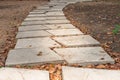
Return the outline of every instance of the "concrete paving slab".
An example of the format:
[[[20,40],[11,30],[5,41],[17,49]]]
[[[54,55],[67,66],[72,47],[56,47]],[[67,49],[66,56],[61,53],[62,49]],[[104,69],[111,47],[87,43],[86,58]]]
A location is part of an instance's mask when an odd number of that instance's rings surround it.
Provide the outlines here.
[[[66,6],[67,1],[66,3],[65,1],[65,4],[59,4],[55,6]]]
[[[71,22],[67,20],[46,20],[45,22],[49,24],[65,24],[66,22],[66,24]]]
[[[62,15],[45,15],[47,14],[41,15],[37,14],[33,14],[29,16],[28,14],[27,18],[32,17],[55,17],[64,16]]]
[[[48,12],[55,12],[59,11],[62,12],[62,9],[53,9],[55,8],[48,10]]]
[[[63,75],[62,73],[63,77],[63,80],[119,80],[120,78],[120,71],[118,70],[111,70],[97,69],[82,68],[68,67],[64,67],[66,66],[62,67],[62,71]]]
[[[65,2],[59,2],[61,3],[56,2],[52,1],[54,2],[51,2],[47,5],[54,5],[65,4]]]
[[[70,23],[70,21],[66,20],[44,20],[46,21],[41,20],[39,21],[26,21],[21,24],[22,26],[31,25],[39,25],[52,24],[63,24],[61,23],[66,24]]]
[[[62,57],[57,54],[53,51],[48,48],[44,47],[46,48],[43,47],[38,48],[26,49],[20,49],[10,50],[10,53],[9,51],[8,55],[6,62],[5,66],[6,64],[6,66],[17,65],[23,65],[21,64],[28,65],[39,64],[54,63],[60,63],[64,61]]]
[[[64,13],[62,12],[49,12],[45,14],[48,16],[53,15],[64,15]]]
[[[51,39],[46,37],[44,38],[36,38],[22,39],[18,39],[16,44],[15,48],[30,48],[43,47],[60,47],[60,45]]]
[[[36,9],[31,12],[46,12],[50,9],[42,10]]]
[[[26,17],[45,17],[47,15],[43,14],[30,14]]]
[[[18,32],[16,37],[17,39],[24,38],[29,38],[42,37],[49,37],[53,35],[49,33],[48,32],[43,30],[38,30],[40,31],[28,31],[22,32]]]
[[[51,9],[56,10],[54,9],[59,10],[57,9],[61,10],[64,9],[59,7],[55,7]]]
[[[50,28],[43,25],[30,25],[28,26],[20,26],[18,29],[18,31],[21,31],[19,32],[24,31],[34,31],[41,30],[45,30],[50,29]]]
[[[51,3],[61,3],[56,5],[67,5],[65,4],[66,2],[67,1],[63,1],[57,0],[59,1],[54,1]]]
[[[47,21],[48,20],[66,20],[66,17],[62,16],[57,16],[59,17],[55,16],[57,17],[52,16],[54,17],[45,17]]]
[[[43,10],[41,11],[33,11],[28,14],[43,14],[47,12]]]
[[[72,1],[72,3],[81,2],[85,0],[66,0],[67,3],[71,3]],[[66,2],[64,1],[59,1],[62,2]]]
[[[67,5],[65,4],[60,4],[56,5],[56,7],[63,7]],[[63,2],[66,3],[68,2]]]
[[[65,0],[61,0],[58,2],[63,2],[67,3],[68,2],[72,0],[67,0],[63,1]]]
[[[49,9],[51,7],[47,6],[43,6],[41,7],[42,6],[38,7],[35,9],[40,9],[44,10],[45,9]]]
[[[36,21],[41,20],[39,21],[45,20],[47,20],[43,17],[29,17],[24,20],[25,21]]]
[[[7,68],[1,68],[0,71],[0,80],[50,80],[49,77],[49,72],[47,71],[40,70],[36,70],[22,69],[13,68],[9,68],[5,67]]]
[[[47,11],[50,12],[55,12],[59,11],[62,12],[62,9],[51,9]]]
[[[76,29],[74,28],[76,27],[71,24],[54,24],[50,25],[44,25],[51,29]]]
[[[44,20],[66,20],[66,17],[64,16],[57,16],[53,15],[55,16],[51,16],[41,17],[28,17],[23,21],[34,21],[35,20],[36,21],[41,20],[39,21]]]
[[[55,30],[47,30],[48,32],[56,36],[60,36],[71,35],[79,35],[83,34],[80,30],[76,29],[59,29]]]
[[[55,51],[58,52],[56,53],[62,56],[68,63],[68,64],[72,65],[73,64],[83,65],[82,66],[93,64],[104,64],[109,63],[113,64],[114,62],[114,60],[100,47],[80,47],[78,48],[59,48],[57,49],[56,47]]]
[[[65,5],[57,6],[59,5],[56,6],[52,8],[58,9],[62,9],[66,6]]]
[[[72,36],[62,37],[58,37],[52,38],[63,45],[67,47],[73,47],[82,46],[86,46],[99,45],[100,43],[96,40],[90,36],[88,35],[82,35],[78,36]]]
[[[50,12],[60,12],[58,11],[62,12],[64,12],[60,9],[51,9],[47,11]]]
[[[65,7],[67,2],[64,3],[66,4],[58,4],[52,8],[56,7],[59,8],[64,8],[64,5]],[[58,1],[58,3],[59,3],[59,2]]]
[[[62,11],[62,9],[58,9],[57,7],[57,9],[53,8],[49,10],[52,11]]]
[[[93,1],[91,0],[84,0],[81,2],[88,1]]]
[[[45,24],[45,21],[41,21],[43,20],[39,21],[26,21],[21,24],[22,25],[24,26],[29,25],[40,25]]]

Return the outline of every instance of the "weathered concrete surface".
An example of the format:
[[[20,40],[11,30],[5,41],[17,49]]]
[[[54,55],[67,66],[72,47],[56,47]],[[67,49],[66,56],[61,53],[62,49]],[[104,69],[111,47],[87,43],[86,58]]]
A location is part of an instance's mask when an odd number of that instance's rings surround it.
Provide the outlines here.
[[[64,15],[64,13],[62,12],[49,12],[45,14],[48,16],[55,15]]]
[[[46,20],[45,22],[49,24],[67,24],[71,22],[67,20],[66,20]]]
[[[45,20],[41,21],[43,20],[38,21],[37,19],[37,21],[33,20],[34,21],[26,21],[21,24],[22,26],[33,25],[39,25],[52,24],[66,24],[71,23],[67,20]]]
[[[53,24],[49,25],[44,25],[51,29],[76,29],[74,28],[76,27],[71,24]]]
[[[21,31],[19,32],[24,31],[35,31],[40,30],[44,30],[51,29],[43,25],[30,25],[28,26],[20,26],[18,29],[18,31]]]
[[[45,24],[45,21],[39,20],[41,21],[26,21],[21,24],[22,26],[35,25],[41,25]]]
[[[30,48],[43,47],[60,47],[60,45],[51,39],[46,37],[47,38],[36,38],[22,39],[18,39],[16,44],[15,48]]]
[[[25,21],[38,21],[41,20],[39,21],[43,20],[47,20],[45,18],[41,17],[29,17],[24,20]]]
[[[120,78],[120,71],[118,70],[110,70],[96,69],[82,68],[68,67],[62,67],[62,70],[63,80],[119,80]]]
[[[43,14],[30,14],[26,17],[45,17],[47,15]]]
[[[48,16],[50,17],[45,17],[47,21],[48,20],[65,20],[67,18],[63,16],[57,16],[59,17],[55,16],[57,17],[51,16],[53,17]]]
[[[44,30],[40,30],[38,31],[31,31],[19,32],[18,33],[16,37],[17,38],[28,38],[41,37],[48,37],[52,35],[53,34],[51,34]]]
[[[24,69],[10,68],[0,68],[0,80],[50,80],[49,77],[49,72],[48,71],[38,70],[34,70]]]
[[[52,24],[50,25],[35,25],[21,26],[18,28],[18,31],[22,32],[20,31],[35,31],[42,30],[46,30],[59,29],[75,29],[75,27],[71,24],[53,24],[55,25]]]
[[[58,37],[52,38],[63,45],[67,47],[70,47],[73,46],[71,47],[75,46],[73,47],[82,46],[86,46],[97,45],[101,44],[99,42],[90,36],[88,35],[81,35],[77,36],[72,36],[62,37]]]
[[[50,9],[50,7],[48,6],[43,6],[41,7],[37,7],[37,9],[43,10]]]
[[[31,12],[45,12],[45,14],[48,10],[49,9],[45,10],[42,10],[36,9]]]
[[[44,47],[46,48],[42,47],[39,47],[41,48],[35,48],[27,49],[29,48],[21,49],[15,49],[10,51],[7,58],[6,63],[5,65],[10,66],[10,65],[25,64],[27,65],[38,64],[53,63],[58,62],[56,63],[61,63],[63,60],[63,58],[48,48]]]
[[[41,11],[33,11],[28,14],[43,14],[47,12],[43,10]]]
[[[49,10],[53,11],[62,11],[62,9],[58,9],[53,8]]]
[[[60,36],[69,35],[79,35],[83,34],[80,30],[76,29],[59,29],[55,30],[47,30],[48,32],[56,36]]]
[[[100,47],[81,47],[79,48],[59,48],[54,50],[58,53],[56,54],[58,54],[64,58],[68,63],[69,64],[71,65],[72,64],[86,65],[93,64],[104,64],[109,63],[113,64],[114,62],[114,60]]]

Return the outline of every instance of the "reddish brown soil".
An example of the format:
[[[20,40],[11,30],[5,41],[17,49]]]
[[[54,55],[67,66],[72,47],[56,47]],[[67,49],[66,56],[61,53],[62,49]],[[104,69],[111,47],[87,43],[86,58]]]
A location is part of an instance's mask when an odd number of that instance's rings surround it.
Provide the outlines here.
[[[39,6],[48,3],[44,0],[40,0],[38,1],[0,1],[0,65],[2,65],[5,61],[5,59],[9,50],[13,48],[14,48],[15,42],[16,42],[15,38],[17,31],[18,26],[19,26],[24,19],[31,10],[37,6]]]
[[[64,8],[64,12],[66,16],[71,22],[74,25],[79,29],[86,34],[89,34],[95,38],[99,41],[100,41],[102,47],[116,60],[116,64],[114,66],[118,68],[120,68],[120,30],[119,33],[116,35],[115,36],[112,32],[115,27],[116,24],[120,24],[120,4],[108,2],[82,2],[84,3],[79,3],[71,4]]]

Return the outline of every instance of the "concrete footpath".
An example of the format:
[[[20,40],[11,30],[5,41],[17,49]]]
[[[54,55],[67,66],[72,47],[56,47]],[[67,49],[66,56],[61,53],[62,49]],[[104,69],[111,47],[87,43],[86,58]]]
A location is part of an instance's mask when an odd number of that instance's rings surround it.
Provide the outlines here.
[[[16,45],[14,49],[9,51],[7,59],[5,64],[6,66],[17,65],[25,65],[44,64],[49,63],[53,64],[58,63],[62,63],[66,62],[69,65],[77,64],[83,66],[91,64],[105,64],[107,63],[114,64],[114,61],[100,45],[99,41],[98,41],[89,35],[86,35],[70,23],[70,21],[66,19],[62,10],[67,4],[74,3],[78,1],[88,1],[86,0],[51,0],[47,5],[41,6],[34,10],[30,12],[21,25],[18,30],[18,33],[16,37],[17,41]],[[116,80],[120,79],[119,71],[96,70],[92,69],[84,69],[68,67],[63,67],[63,80],[112,80]],[[9,68],[5,67],[7,68],[1,68],[0,71],[0,80],[28,80],[49,80],[49,73],[48,71],[30,70],[23,69]],[[109,77],[107,73],[111,73]],[[73,73],[76,72],[77,70],[77,73]],[[73,77],[68,77],[71,76]],[[113,79],[111,78],[114,77]]]

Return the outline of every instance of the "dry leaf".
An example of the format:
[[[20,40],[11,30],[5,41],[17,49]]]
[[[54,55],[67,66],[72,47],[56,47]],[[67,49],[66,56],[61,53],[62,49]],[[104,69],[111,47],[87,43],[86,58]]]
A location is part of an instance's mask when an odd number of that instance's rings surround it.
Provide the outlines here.
[[[95,68],[103,69],[107,67],[104,65],[99,65]]]

